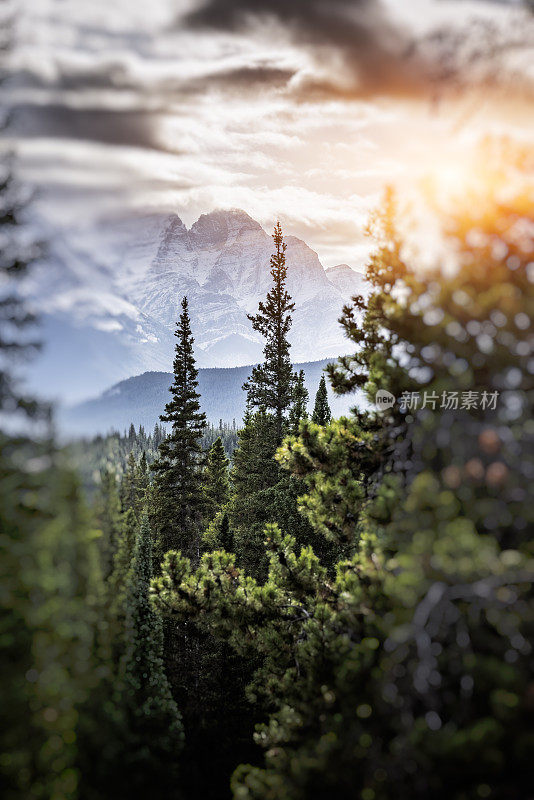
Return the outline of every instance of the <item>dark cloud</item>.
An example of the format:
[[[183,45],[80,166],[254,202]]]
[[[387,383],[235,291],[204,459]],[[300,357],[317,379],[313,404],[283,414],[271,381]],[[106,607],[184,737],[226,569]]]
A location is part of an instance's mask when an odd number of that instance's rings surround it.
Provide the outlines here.
[[[278,64],[272,57],[254,54],[245,65],[234,66],[240,47],[230,48],[233,66],[224,57],[218,61],[218,68],[189,79],[177,66],[176,71],[136,69],[125,55],[116,49],[83,61],[63,54],[51,70],[42,69],[38,62],[10,76],[8,83],[15,106],[13,117],[16,133],[23,137],[66,138],[162,150],[169,149],[157,136],[161,120],[168,116],[183,117],[185,125],[199,97],[211,93],[238,94],[250,99],[267,90],[282,90],[290,101],[319,103],[333,99],[345,100],[380,96],[421,97],[438,100],[449,92],[462,92],[473,84],[487,93],[497,87],[514,96],[528,97],[533,88],[526,73],[502,68],[507,53],[514,49],[517,54],[532,44],[532,16],[526,11],[518,11],[527,24],[498,30],[490,19],[471,20],[469,25],[446,25],[417,40],[390,18],[381,0],[199,0],[195,11],[180,20],[191,30],[261,31],[266,22],[278,22],[296,45],[311,52],[318,69],[300,72]],[[136,50],[148,45],[142,32],[139,39],[128,35],[127,44]],[[31,94],[32,103],[24,102],[30,88],[40,92]],[[116,105],[109,107],[111,97],[118,98]]]
[[[32,88],[47,89],[58,92],[69,91],[77,92],[106,90],[135,92],[140,96],[150,100],[151,111],[156,103],[163,112],[166,101],[179,100],[213,89],[244,91],[248,89],[253,90],[259,86],[269,85],[275,88],[282,87],[295,75],[295,70],[282,68],[269,63],[254,64],[213,71],[191,79],[183,79],[179,77],[167,77],[153,78],[150,86],[144,87],[121,63],[97,62],[84,70],[71,65],[63,65],[53,78],[45,77],[39,73],[27,70],[21,71],[14,76],[12,82],[15,88]]]
[[[12,111],[12,131],[20,137],[34,137],[67,138],[100,142],[113,145],[122,145],[161,149],[155,133],[155,116],[140,110],[116,111],[99,108],[75,108],[60,103],[44,105],[30,104],[19,105]]]
[[[206,88],[233,88],[237,90],[254,89],[261,85],[269,85],[274,87],[286,85],[295,74],[295,70],[286,69],[268,65],[258,65],[256,66],[245,66],[208,74],[193,82],[197,89]]]
[[[530,16],[526,14],[524,30],[505,30],[504,35],[493,23],[470,20],[469,25],[460,29],[453,24],[419,40],[413,39],[407,31],[391,19],[380,0],[202,0],[199,6],[185,18],[185,24],[194,29],[202,28],[237,32],[259,29],[266,20],[274,20],[286,29],[295,43],[312,50],[323,74],[321,78],[310,76],[296,82],[291,91],[297,100],[378,96],[382,94],[393,96],[423,96],[435,99],[446,89],[462,90],[473,85],[484,88],[505,87],[508,92],[517,90],[517,76],[511,77],[499,59],[504,54],[520,47],[532,47],[532,29],[529,25]],[[328,55],[334,55],[338,59],[328,62]],[[534,0],[524,3],[534,7]]]
[[[423,89],[424,81],[420,66],[414,58],[409,58],[412,43],[405,32],[391,22],[379,0],[206,0],[185,18],[185,23],[192,28],[209,28],[227,31],[243,31],[262,24],[265,20],[274,19],[287,29],[297,44],[314,48],[319,57],[326,57],[328,49],[341,55],[348,71],[337,84],[346,84],[348,77],[353,79],[352,90],[362,94],[413,94]]]
[[[117,63],[97,62],[83,70],[67,64],[62,65],[53,78],[46,78],[36,71],[22,70],[10,77],[14,92],[21,88],[36,88],[56,93],[56,98],[38,103],[13,103],[11,111],[11,130],[17,136],[27,138],[40,137],[81,140],[117,145],[140,147],[168,151],[168,147],[160,141],[157,134],[159,120],[170,113],[178,117],[185,100],[192,100],[208,91],[235,92],[242,94],[267,85],[273,88],[284,87],[294,74],[293,70],[276,67],[267,62],[212,72],[187,80],[179,78],[158,78],[148,86],[137,85],[123,66]],[[78,104],[86,92],[102,92],[107,90],[117,92],[124,90],[138,94],[135,108],[116,110],[92,102],[75,106],[64,98],[63,92],[75,91]]]
[[[46,76],[35,70],[24,69],[11,76],[10,83],[16,88],[39,88],[68,91],[123,89],[131,90],[137,88],[135,82],[124,64],[118,62],[96,61],[83,69],[72,64],[56,65],[56,74],[52,77]]]

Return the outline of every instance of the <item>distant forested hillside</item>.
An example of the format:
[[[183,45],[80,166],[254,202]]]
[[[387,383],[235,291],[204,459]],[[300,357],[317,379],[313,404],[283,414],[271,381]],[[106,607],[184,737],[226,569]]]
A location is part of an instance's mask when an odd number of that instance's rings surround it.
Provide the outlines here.
[[[137,463],[144,454],[149,468],[157,457],[159,446],[165,437],[165,428],[158,422],[151,431],[146,431],[141,425],[137,431],[132,424],[125,432],[114,431],[104,436],[98,435],[79,439],[68,444],[65,451],[80,477],[82,487],[87,497],[92,499],[94,491],[100,484],[103,470],[112,470],[118,480],[122,480],[128,469],[128,461],[131,453]],[[207,452],[219,436],[227,457],[231,460],[238,441],[238,431],[236,426],[232,425],[215,426],[211,425],[205,429],[202,439],[202,447]]]
[[[98,397],[64,410],[59,417],[59,424],[65,434],[75,437],[127,430],[132,422],[137,429],[141,426],[152,431],[167,400],[169,387],[172,381],[171,372],[147,372],[116,384]],[[242,389],[252,370],[251,366],[232,368],[208,368],[199,370],[199,390],[201,397],[202,408],[209,422],[218,425],[220,420],[231,425],[235,419],[237,425],[241,424],[245,408],[246,396]],[[318,387],[323,370],[332,359],[294,365],[296,369],[303,369],[305,373],[305,383],[311,399],[310,407]],[[348,413],[355,400],[346,396],[334,396],[329,387],[329,402],[335,417]]]

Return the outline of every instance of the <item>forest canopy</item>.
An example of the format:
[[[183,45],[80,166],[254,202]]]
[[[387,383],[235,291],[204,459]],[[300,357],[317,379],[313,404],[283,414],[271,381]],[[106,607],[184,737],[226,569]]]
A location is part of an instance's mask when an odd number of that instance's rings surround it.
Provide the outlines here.
[[[6,365],[0,379],[0,405],[41,426],[38,434],[1,433],[2,655],[5,722],[0,745],[0,784],[5,800],[114,800],[156,793],[162,799],[319,800],[330,798],[372,800],[524,800],[531,790],[528,775],[534,745],[532,480],[534,475],[532,333],[534,307],[532,168],[528,153],[493,151],[492,184],[476,187],[439,216],[447,262],[424,267],[407,238],[408,220],[402,197],[388,188],[367,226],[374,248],[367,264],[368,297],[357,296],[343,308],[340,321],[353,351],[328,366],[312,398],[292,364],[289,337],[294,306],[287,288],[286,246],[280,222],[274,228],[270,290],[249,321],[264,340],[263,358],[242,388],[248,403],[243,426],[208,426],[202,407],[187,296],[182,297],[169,398],[152,433],[135,429],[63,449],[47,426],[48,411],[19,391],[7,359],[25,344],[19,333],[30,321],[20,300],[10,296],[0,304],[1,348]],[[339,395],[362,390],[368,401],[343,418],[331,418],[326,380]],[[17,207],[11,177],[2,183],[2,234],[16,241]],[[11,248],[0,265],[13,280],[31,259]],[[375,403],[378,391],[394,399],[384,407]]]

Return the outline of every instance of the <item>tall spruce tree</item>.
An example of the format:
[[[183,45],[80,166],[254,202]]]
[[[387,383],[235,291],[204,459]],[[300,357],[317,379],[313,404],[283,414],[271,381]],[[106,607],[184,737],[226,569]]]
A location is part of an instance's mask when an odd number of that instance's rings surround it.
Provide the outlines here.
[[[305,411],[307,396],[302,374],[298,378],[292,370],[287,335],[291,326],[291,315],[294,305],[286,288],[285,244],[280,223],[276,224],[273,237],[276,248],[271,260],[272,287],[264,303],[260,302],[258,315],[250,317],[254,328],[266,338],[263,363],[254,368],[250,377],[243,387],[247,392],[247,412],[243,429],[239,434],[239,446],[235,452],[232,479],[234,494],[229,509],[229,521],[240,566],[246,566],[253,576],[263,576],[267,569],[263,530],[266,523],[275,522],[294,535],[300,543],[307,543],[312,533],[310,526],[297,510],[298,481],[281,470],[274,457],[285,435],[296,429]]]
[[[247,392],[249,406],[273,413],[275,419],[276,443],[280,444],[285,432],[287,413],[293,398],[293,386],[295,378],[292,368],[289,353],[290,345],[287,338],[292,322],[291,313],[295,307],[286,288],[287,271],[285,254],[286,248],[280,223],[275,226],[273,237],[276,249],[271,258],[271,273],[273,280],[273,286],[267,295],[266,302],[259,302],[258,313],[248,317],[252,323],[253,328],[265,337],[264,362],[254,368],[250,377],[243,387]]]
[[[312,415],[312,421],[317,424],[322,425],[327,425],[330,421],[332,416],[328,401],[327,388],[324,374],[322,375],[320,381],[318,390],[316,394],[313,414]]]
[[[199,563],[205,508],[203,435],[207,426],[205,416],[200,409],[198,386],[187,298],[183,297],[182,310],[175,334],[177,341],[173,366],[174,380],[170,389],[171,397],[160,419],[172,426],[170,432],[160,443],[158,457],[152,466],[155,476],[151,497],[150,517],[157,549],[156,558],[157,565],[166,552],[178,550],[194,563]],[[194,742],[202,742],[205,720],[203,701],[209,691],[206,686],[212,671],[208,666],[213,648],[192,624],[185,622],[179,626],[168,620],[164,627],[165,669],[173,695],[178,701],[188,732],[188,750],[184,759],[193,774],[184,775],[185,785],[194,784],[204,770],[199,771],[193,760],[191,747]]]
[[[195,365],[193,346],[194,340],[191,331],[187,297],[182,299],[182,310],[175,334],[177,340],[173,365],[174,379],[170,389],[171,397],[160,420],[172,425],[170,433],[160,444],[158,458],[151,467],[155,473],[152,520],[155,531],[159,557],[172,548],[179,550],[198,561],[200,549],[200,537],[203,515],[202,437],[206,426],[205,414],[200,410],[200,396],[198,392],[198,371]]]

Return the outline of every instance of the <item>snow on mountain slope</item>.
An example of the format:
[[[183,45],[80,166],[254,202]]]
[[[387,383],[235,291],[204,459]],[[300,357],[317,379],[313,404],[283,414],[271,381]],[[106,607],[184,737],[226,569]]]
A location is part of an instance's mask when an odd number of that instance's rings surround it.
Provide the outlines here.
[[[43,330],[45,350],[32,378],[44,394],[72,401],[141,370],[160,369],[172,363],[173,333],[183,295],[189,299],[197,360],[201,367],[235,367],[260,361],[264,342],[253,329],[246,315],[255,311],[271,285],[270,260],[273,249],[272,237],[244,211],[236,209],[204,214],[188,229],[176,214],[130,214],[50,235],[49,258],[33,271],[24,289],[46,320]],[[338,322],[342,307],[361,284],[362,276],[344,264],[324,271],[317,254],[297,237],[286,236],[287,287],[296,305],[290,337],[293,361],[305,361],[335,356],[350,349]]]
[[[348,299],[355,295],[361,294],[365,296],[369,291],[368,283],[366,283],[364,274],[353,269],[348,264],[342,264],[329,268],[327,268],[325,272],[328,280]]]

